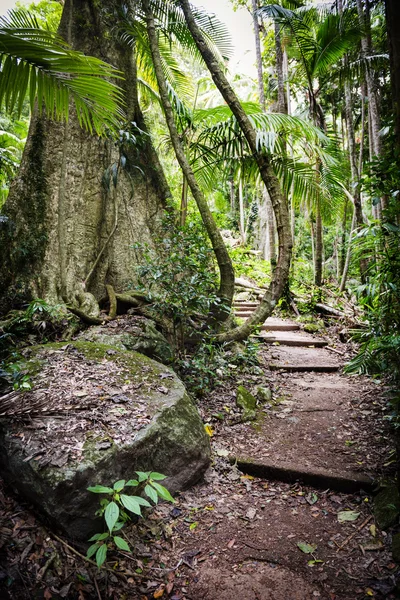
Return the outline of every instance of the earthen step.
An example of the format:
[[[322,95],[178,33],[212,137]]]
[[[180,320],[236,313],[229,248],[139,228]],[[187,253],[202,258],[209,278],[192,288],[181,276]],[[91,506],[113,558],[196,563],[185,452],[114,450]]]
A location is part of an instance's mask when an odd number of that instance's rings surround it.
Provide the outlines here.
[[[339,371],[342,365],[336,364],[296,364],[274,363],[270,363],[268,367],[272,370],[281,370],[291,372],[325,372],[327,373]]]
[[[309,485],[321,489],[331,489],[339,492],[348,493],[354,493],[362,489],[369,492],[373,486],[373,480],[366,475],[355,472],[340,473],[318,467],[312,468],[302,468],[283,463],[279,465],[275,459],[269,460],[265,458],[261,461],[237,457],[230,457],[230,462],[236,464],[239,469],[246,474],[266,479],[272,479],[294,484],[297,480],[301,480],[305,485]]]
[[[327,341],[319,338],[315,338],[307,337],[300,335],[295,335],[291,336],[287,335],[270,335],[266,333],[260,333],[258,337],[267,344],[271,344],[278,343],[285,346],[304,347],[324,347],[328,345]]]
[[[268,321],[263,325],[261,327],[261,331],[278,331],[285,332],[296,331],[300,330],[300,326],[298,324],[294,323],[269,323]]]

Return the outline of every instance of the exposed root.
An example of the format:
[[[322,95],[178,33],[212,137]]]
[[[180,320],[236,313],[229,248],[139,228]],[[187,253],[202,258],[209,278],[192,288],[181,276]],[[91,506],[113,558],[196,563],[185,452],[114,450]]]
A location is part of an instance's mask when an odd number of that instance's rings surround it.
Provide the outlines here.
[[[90,325],[99,325],[103,323],[104,319],[97,317],[92,316],[77,308],[73,306],[69,305],[67,305],[67,309],[72,313],[79,317],[81,320],[83,322]]]
[[[109,285],[106,285],[106,289],[108,294],[110,305],[109,313],[109,317],[112,319],[116,318],[117,314],[117,299],[113,286]]]

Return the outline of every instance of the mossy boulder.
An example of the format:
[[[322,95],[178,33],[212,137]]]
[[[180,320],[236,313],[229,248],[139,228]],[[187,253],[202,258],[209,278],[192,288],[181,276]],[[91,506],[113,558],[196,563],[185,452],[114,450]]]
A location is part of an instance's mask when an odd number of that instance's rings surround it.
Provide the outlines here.
[[[96,343],[113,345],[119,348],[138,352],[165,364],[170,364],[173,359],[173,352],[171,347],[166,338],[157,330],[154,322],[146,318],[140,317],[133,320],[126,325],[126,318],[123,322],[125,326],[119,327],[118,321],[90,328],[79,335],[79,339]]]
[[[25,354],[26,367],[31,373],[33,390],[15,396],[11,413],[17,418],[1,422],[0,431],[0,467],[2,475],[25,495],[52,522],[63,529],[71,538],[85,540],[100,527],[94,516],[100,497],[87,492],[87,487],[98,484],[110,486],[117,480],[133,478],[136,470],[161,472],[168,476],[164,484],[173,493],[196,483],[210,463],[210,443],[199,415],[184,386],[171,369],[138,353],[121,349],[117,344],[113,346],[80,341],[67,344],[50,344],[29,349]]]
[[[256,410],[257,400],[244,386],[240,385],[237,389],[236,398],[236,402],[237,406],[243,410],[242,417],[242,422],[253,420],[255,420],[256,416]]]
[[[272,401],[272,392],[271,388],[263,386],[261,386],[257,388],[256,395],[260,402],[265,403],[271,403]]]
[[[400,515],[400,495],[398,487],[395,483],[389,483],[378,493],[374,499],[374,513],[376,521],[381,530],[385,530],[397,523]]]

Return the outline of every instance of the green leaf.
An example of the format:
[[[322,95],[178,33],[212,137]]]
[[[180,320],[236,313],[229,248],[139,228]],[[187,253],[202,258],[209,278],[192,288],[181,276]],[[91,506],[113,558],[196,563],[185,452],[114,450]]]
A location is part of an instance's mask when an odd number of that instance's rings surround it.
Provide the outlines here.
[[[307,566],[316,566],[314,565],[322,563],[325,561],[321,560],[313,559],[315,560],[309,560],[307,564],[309,565]]]
[[[140,485],[139,484],[138,480],[130,480],[124,485],[128,486],[133,487]]]
[[[91,538],[87,541],[101,541],[106,539],[109,537],[109,533],[107,532],[105,533],[100,534],[96,534]]]
[[[155,472],[151,472],[150,475],[150,479],[155,480],[161,480],[159,481],[166,479],[166,476],[162,474]]]
[[[113,532],[119,531],[125,524],[123,521],[120,521],[116,523],[113,529]]]
[[[128,552],[131,552],[129,546],[124,539],[118,536],[114,536],[114,541],[117,547]]]
[[[138,476],[139,482],[141,482],[145,481],[149,478],[150,474],[150,472],[144,472],[136,471],[136,472]]]
[[[197,522],[193,522],[189,527],[190,530],[194,530],[197,527],[199,523]]]
[[[105,519],[110,532],[111,533],[112,532],[115,525],[118,520],[119,514],[119,509],[118,505],[114,502],[110,502],[107,507],[105,511]]]
[[[97,543],[95,543],[88,548],[86,556],[87,558],[91,558],[96,552],[99,547],[99,544]]]
[[[168,490],[163,486],[157,483],[152,481],[151,484],[156,490],[159,496],[163,499],[170,502],[174,503],[175,501]]]
[[[158,503],[158,495],[155,489],[149,485],[146,485],[145,488],[145,492],[152,501],[156,504]]]
[[[120,492],[125,486],[125,480],[120,480],[116,482],[113,487],[116,492]]]
[[[135,498],[137,501],[139,505],[147,507],[151,507],[151,504],[145,499],[139,496],[135,496]]]
[[[88,487],[87,490],[94,493],[113,493],[114,490],[111,488],[99,485],[97,485],[93,487]]]
[[[342,511],[338,513],[337,517],[339,523],[350,522],[357,520],[360,514],[359,512],[353,511],[349,511],[345,510],[347,511]]]
[[[103,565],[106,559],[107,553],[107,545],[103,543],[98,549],[96,553],[96,563],[99,568]]]
[[[137,515],[141,516],[141,510],[139,502],[137,501],[137,497],[130,496],[122,494],[121,497],[121,501],[125,508],[131,512]]]
[[[317,545],[315,544],[308,544],[304,542],[299,542],[298,541],[297,546],[300,550],[306,554],[311,554],[317,549]]]

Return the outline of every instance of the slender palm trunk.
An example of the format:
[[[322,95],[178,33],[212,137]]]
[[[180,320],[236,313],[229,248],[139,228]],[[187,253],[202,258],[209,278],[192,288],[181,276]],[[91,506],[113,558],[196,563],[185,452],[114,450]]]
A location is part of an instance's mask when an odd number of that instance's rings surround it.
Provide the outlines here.
[[[400,153],[400,4],[398,0],[385,0],[386,10],[386,19],[389,43],[389,48],[391,63],[391,76],[392,94],[395,119],[395,128],[398,150]]]
[[[246,244],[245,217],[244,203],[243,186],[243,181],[241,173],[239,179],[239,222],[240,232],[242,245],[245,246]]]
[[[382,149],[382,144],[380,134],[381,124],[380,111],[377,88],[377,84],[375,80],[374,75],[366,62],[366,74],[365,79],[367,87],[368,97],[368,108],[370,123],[370,144],[372,151],[372,156],[381,157]],[[362,57],[366,57],[372,54],[371,28],[370,19],[370,7],[369,0],[364,0],[365,8],[363,4],[363,0],[357,0],[357,8],[360,26],[366,33],[361,42]],[[381,217],[381,211],[387,209],[387,199],[383,196],[377,209],[378,216]]]
[[[176,156],[197,205],[214,251],[220,271],[220,283],[219,294],[224,306],[229,308],[218,312],[217,319],[223,321],[228,317],[234,294],[234,271],[232,263],[219,230],[216,225],[206,200],[197,182],[184,151],[175,123],[172,106],[170,102],[162,65],[154,19],[149,0],[141,0],[146,17],[147,29],[153,62],[158,84],[161,101]]]
[[[236,119],[256,160],[262,179],[270,195],[276,219],[279,244],[279,255],[276,268],[274,272],[271,284],[258,307],[251,317],[240,327],[218,337],[219,341],[235,341],[247,338],[257,325],[263,322],[271,313],[285,288],[289,274],[292,244],[289,215],[286,201],[282,194],[279,182],[275,173],[268,155],[259,151],[257,143],[257,135],[232,88],[228,82],[218,61],[204,39],[194,19],[188,0],[178,0],[183,10],[187,25],[198,48],[212,76],[213,80]]]
[[[188,201],[188,183],[186,178],[183,174],[182,189],[181,196],[180,219],[180,226],[183,227],[185,226],[187,217]]]
[[[322,285],[323,275],[323,231],[321,209],[321,202],[319,197],[316,204],[315,238],[315,270],[314,277],[316,286],[319,287]]]

